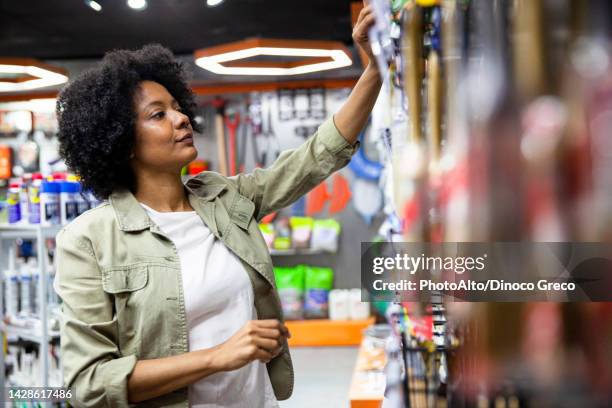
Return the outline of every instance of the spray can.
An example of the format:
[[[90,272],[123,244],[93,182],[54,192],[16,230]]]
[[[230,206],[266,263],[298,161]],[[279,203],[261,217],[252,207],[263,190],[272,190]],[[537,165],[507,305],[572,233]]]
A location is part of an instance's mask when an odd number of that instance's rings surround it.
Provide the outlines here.
[[[42,226],[59,225],[61,220],[60,197],[60,184],[54,181],[44,180],[41,185],[40,200],[40,205],[41,213],[40,222]]]
[[[29,223],[35,225],[40,224],[41,220],[41,212],[40,197],[42,181],[43,178],[41,173],[35,173],[32,177],[32,181],[29,187],[28,192],[29,209],[28,218]]]
[[[8,209],[8,220],[9,224],[15,224],[21,222],[21,217],[20,194],[21,188],[20,183],[15,182],[9,184],[9,188],[7,197]]]
[[[19,195],[20,201],[21,223],[27,224],[29,219],[29,205],[28,194],[29,186],[31,182],[32,178],[32,174],[25,174],[22,178],[22,182],[20,187],[20,191]]]

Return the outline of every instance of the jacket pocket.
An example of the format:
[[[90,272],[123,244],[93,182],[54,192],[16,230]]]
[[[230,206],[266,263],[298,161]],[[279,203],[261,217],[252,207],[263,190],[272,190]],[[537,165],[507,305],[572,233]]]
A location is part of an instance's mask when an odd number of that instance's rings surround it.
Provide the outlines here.
[[[233,204],[230,216],[230,220],[236,225],[242,229],[248,231],[249,224],[253,216],[255,210],[255,206],[253,202],[245,197],[239,194],[237,194],[236,198]]]
[[[128,265],[116,267],[111,267],[107,269],[103,270],[103,288],[105,292],[115,294],[138,291],[147,285],[149,272],[147,264],[134,264],[132,265]]]
[[[121,355],[134,354],[139,358],[142,352],[142,334],[146,320],[146,311],[152,309],[148,303],[149,299],[146,288],[149,282],[149,266],[145,263],[135,263],[121,266],[112,266],[102,270],[102,282],[103,290],[113,298],[114,306],[118,328],[118,347]]]

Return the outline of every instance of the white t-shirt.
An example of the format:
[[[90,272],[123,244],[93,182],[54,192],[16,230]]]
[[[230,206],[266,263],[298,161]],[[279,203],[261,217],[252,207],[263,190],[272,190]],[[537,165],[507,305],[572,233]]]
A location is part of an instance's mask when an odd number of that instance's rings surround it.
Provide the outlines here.
[[[189,351],[211,348],[226,341],[249,321],[257,319],[251,282],[238,257],[228,249],[222,241],[218,240],[206,226],[196,212],[158,212],[141,203],[151,219],[176,246],[180,260],[184,298],[189,336]],[[265,365],[259,361],[255,361],[239,369],[228,372],[220,372],[206,377],[189,386],[189,403],[191,407],[202,408],[247,408],[254,407],[277,408],[278,406]]]

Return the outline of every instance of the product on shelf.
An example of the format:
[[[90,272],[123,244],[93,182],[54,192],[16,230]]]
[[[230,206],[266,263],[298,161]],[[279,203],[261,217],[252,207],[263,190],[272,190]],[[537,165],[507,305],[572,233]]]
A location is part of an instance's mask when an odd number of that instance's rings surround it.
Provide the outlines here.
[[[80,198],[80,191],[81,187],[79,183],[75,181],[62,181],[60,184],[60,221],[62,225],[66,224],[74,219],[79,215],[78,210]]]
[[[361,301],[361,289],[357,288],[352,289],[335,289],[330,291],[329,296],[329,316],[330,320],[366,320],[370,315],[369,303]]]
[[[274,245],[274,240],[275,234],[274,225],[271,223],[261,223],[260,225],[259,223],[259,228],[267,245],[269,249],[273,249]]]
[[[29,207],[28,190],[32,180],[32,174],[24,174],[21,182],[19,196],[20,205],[21,221],[23,223],[27,223],[29,219]]]
[[[329,320],[348,320],[350,316],[350,298],[349,291],[344,289],[332,289],[329,294]]]
[[[339,222],[334,219],[323,219],[321,220],[314,220],[312,230],[311,249],[316,250],[320,250],[328,252],[335,253],[338,251],[338,244],[341,227]]]
[[[60,183],[55,181],[45,180],[42,183],[42,187],[40,195],[41,217],[41,225],[46,226],[59,225],[61,220],[60,189]]]
[[[310,246],[310,242],[313,226],[313,219],[310,217],[297,217],[293,216],[295,217],[290,217],[289,222],[291,229],[291,239],[293,248],[300,249],[307,248]]]
[[[362,320],[367,319],[370,315],[370,307],[368,302],[362,302],[361,295],[362,297],[362,290],[359,288],[354,288],[349,291],[349,311],[351,320]]]
[[[46,227],[58,225],[65,225],[86,211],[99,205],[100,201],[89,191],[82,191],[82,187],[77,176],[63,173],[55,173],[51,176],[46,177],[39,173],[26,174],[20,179],[15,179],[11,181],[6,202],[0,200],[0,223],[39,225]]]
[[[41,212],[40,197],[42,181],[43,178],[41,173],[36,173],[32,175],[32,181],[29,187],[28,191],[29,215],[28,222],[33,225],[40,224],[41,218]]]
[[[12,175],[12,150],[10,146],[6,145],[0,145],[0,179],[9,179]]]
[[[0,225],[8,223],[8,204],[6,201],[0,200]]]
[[[284,317],[288,320],[298,320],[304,318],[304,306],[303,306],[305,286],[305,271],[306,267],[302,265],[292,267],[274,267],[274,274],[277,288],[281,302]]]
[[[19,292],[20,294],[19,277],[17,272],[14,268],[10,268],[4,271],[4,296],[6,311],[5,309],[5,314],[9,319],[17,316],[20,310],[19,303]]]
[[[279,250],[286,250],[291,249],[292,244],[291,239],[291,231],[288,218],[280,218],[275,224],[275,235],[273,243],[273,248]]]
[[[33,313],[32,296],[32,273],[28,264],[26,264],[22,259],[18,259],[18,268],[20,272],[20,294],[21,306],[20,313],[27,316]]]
[[[324,267],[306,266],[305,279],[305,291],[304,314],[306,318],[327,318],[329,306],[329,293],[333,286],[334,273],[332,268]]]
[[[20,222],[22,218],[21,215],[21,210],[20,197],[21,187],[20,183],[14,182],[9,185],[9,188],[7,197],[8,211],[8,220],[9,224],[16,224]]]

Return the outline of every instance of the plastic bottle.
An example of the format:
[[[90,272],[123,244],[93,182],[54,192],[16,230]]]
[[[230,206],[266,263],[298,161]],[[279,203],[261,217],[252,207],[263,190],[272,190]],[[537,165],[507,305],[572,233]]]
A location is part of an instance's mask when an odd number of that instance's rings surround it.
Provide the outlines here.
[[[349,298],[349,302],[350,316],[352,320],[363,320],[368,318],[370,314],[370,310],[369,303],[361,301],[361,289],[357,288],[350,290]]]
[[[19,310],[19,278],[17,273],[14,269],[10,269],[4,271],[5,283],[4,290],[5,290],[4,294],[6,307],[6,316],[10,318],[18,316]]]
[[[32,276],[31,271],[29,265],[24,263],[25,262],[20,262],[20,288],[21,310],[21,314],[26,316],[32,314]]]
[[[55,272],[55,268],[54,267],[48,269],[47,277],[48,281],[47,286],[47,302],[50,309],[60,304],[59,303],[59,298],[54,288]]]
[[[35,225],[40,224],[41,220],[41,212],[40,197],[42,181],[43,179],[42,174],[38,173],[34,173],[32,177],[32,181],[30,185],[28,193],[29,207],[29,217],[28,219],[29,223]]]
[[[27,264],[27,268],[31,277],[30,303],[31,305],[31,313],[36,314],[38,311],[38,299],[40,280],[39,282],[38,265],[38,261],[34,258],[30,258]]]
[[[60,199],[60,184],[55,181],[43,180],[41,187],[40,200],[41,215],[40,220],[41,225],[44,226],[59,225],[61,220]]]
[[[330,291],[329,296],[329,316],[330,320],[349,320],[349,291],[344,289],[335,289]]]
[[[20,183],[15,182],[9,184],[9,188],[7,197],[8,209],[8,220],[9,224],[15,224],[21,222],[21,216],[20,195],[21,187]]]
[[[21,182],[19,197],[20,201],[21,223],[27,224],[29,220],[29,205],[28,192],[29,188],[32,178],[32,174],[25,174],[22,178],[22,184]]]
[[[60,184],[60,199],[61,209],[60,214],[61,224],[66,224],[78,216],[78,209],[80,185],[78,182],[70,181],[62,181]]]

